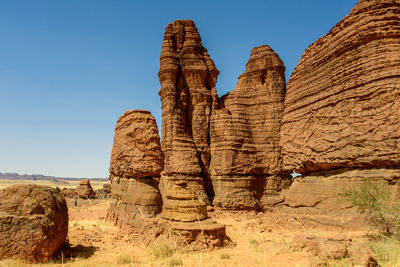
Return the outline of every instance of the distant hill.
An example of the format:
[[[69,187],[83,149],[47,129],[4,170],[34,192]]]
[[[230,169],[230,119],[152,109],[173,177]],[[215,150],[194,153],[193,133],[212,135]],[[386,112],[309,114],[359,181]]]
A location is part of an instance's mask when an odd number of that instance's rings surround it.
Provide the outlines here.
[[[65,180],[81,180],[85,178],[73,178],[61,177],[47,176],[39,174],[25,174],[21,175],[16,173],[4,173],[0,172],[0,179],[19,180],[56,180],[60,179]],[[88,178],[92,181],[105,181],[109,178]]]

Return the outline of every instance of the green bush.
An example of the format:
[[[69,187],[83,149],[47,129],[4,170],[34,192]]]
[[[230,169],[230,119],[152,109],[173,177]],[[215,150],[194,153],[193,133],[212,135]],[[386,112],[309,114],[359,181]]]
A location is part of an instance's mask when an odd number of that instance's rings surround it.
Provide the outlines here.
[[[369,179],[365,179],[362,183],[354,187],[348,189],[344,189],[342,193],[340,194],[343,199],[348,201],[362,213],[366,215],[368,221],[379,230],[388,235],[393,235],[398,238],[400,235],[400,205],[391,199],[391,193],[387,186],[383,183],[373,182]]]

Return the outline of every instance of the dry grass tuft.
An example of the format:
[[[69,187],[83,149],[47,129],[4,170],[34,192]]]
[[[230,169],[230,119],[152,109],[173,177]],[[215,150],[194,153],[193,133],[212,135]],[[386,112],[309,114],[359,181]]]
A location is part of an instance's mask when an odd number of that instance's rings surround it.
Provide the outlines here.
[[[149,255],[156,259],[161,258],[166,258],[171,256],[175,253],[176,249],[176,246],[171,244],[171,243],[166,240],[154,240],[147,248],[147,252],[148,250]]]
[[[183,261],[179,258],[172,258],[168,260],[167,263],[167,267],[170,267],[183,265]]]

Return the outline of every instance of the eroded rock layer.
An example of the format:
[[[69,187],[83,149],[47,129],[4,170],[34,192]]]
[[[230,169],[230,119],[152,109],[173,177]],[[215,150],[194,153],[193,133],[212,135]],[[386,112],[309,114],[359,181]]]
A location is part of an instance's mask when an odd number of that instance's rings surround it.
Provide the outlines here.
[[[176,182],[165,194],[165,199],[162,210],[161,217],[167,221],[167,228],[174,234],[178,241],[180,243],[199,248],[220,247],[231,240],[226,235],[226,230],[225,225],[217,223],[213,219],[208,217],[206,202],[199,198],[194,190],[184,181]]]
[[[392,192],[393,199],[397,201],[400,200],[400,170],[396,169],[362,169],[358,170],[344,169],[342,170],[335,170],[318,172],[296,179],[285,195],[285,204],[290,207],[295,208],[299,208],[303,207],[308,208],[315,208],[324,212],[334,211],[343,208],[348,208],[352,206],[340,198],[340,194],[345,190],[350,188],[356,186],[366,180],[376,183],[381,182],[387,185],[389,190]]]
[[[237,209],[257,208],[260,200],[264,193],[264,188],[270,176],[276,178],[289,181],[290,176],[281,170],[282,164],[281,149],[279,145],[281,117],[283,113],[286,88],[285,81],[285,66],[279,57],[270,47],[265,45],[253,49],[245,71],[239,78],[236,88],[231,92],[214,102],[211,118],[210,139],[211,161],[209,171],[213,185],[215,196],[213,203],[224,208]],[[271,195],[279,195],[280,187],[269,187],[264,194]],[[291,183],[282,183],[286,186]]]
[[[154,215],[161,211],[162,201],[160,192],[158,188],[160,174],[163,169],[164,160],[161,148],[156,121],[150,112],[141,110],[132,110],[127,112],[119,119],[115,130],[115,134],[110,165],[110,176],[112,199],[109,211],[108,216],[115,224],[123,228],[128,228],[136,219]]]
[[[324,36],[309,47],[305,52],[289,80],[281,131],[281,140],[284,168],[288,170],[296,170],[301,173],[308,173],[316,171],[343,168],[400,168],[400,162],[400,6],[400,0],[360,0],[350,13]]]

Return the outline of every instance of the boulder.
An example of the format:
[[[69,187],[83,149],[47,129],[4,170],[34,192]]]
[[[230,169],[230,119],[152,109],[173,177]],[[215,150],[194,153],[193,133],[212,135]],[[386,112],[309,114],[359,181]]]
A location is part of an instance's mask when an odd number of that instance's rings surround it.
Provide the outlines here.
[[[112,196],[111,205],[107,217],[117,225],[122,228],[128,229],[135,227],[135,219],[141,219],[144,217],[150,217],[160,213],[161,209],[162,201],[160,192],[158,188],[160,174],[163,169],[164,163],[164,155],[161,148],[156,121],[150,112],[142,110],[131,110],[124,113],[119,119],[116,126],[110,165],[110,189]],[[105,185],[104,190],[108,190],[109,187]]]
[[[64,197],[69,198],[70,198],[74,197],[75,193],[75,190],[70,188],[66,188],[64,187],[61,191],[61,193]]]
[[[74,192],[81,198],[84,199],[89,199],[94,197],[95,195],[95,193],[93,189],[90,184],[90,180],[88,179],[83,179],[82,181],[81,179],[80,185],[76,188]]]
[[[400,162],[400,50],[400,5],[398,0],[361,0],[355,6],[352,11],[324,36],[308,47],[289,79],[285,101],[285,108],[282,120],[281,141],[284,169],[291,170],[304,174],[325,170],[344,168],[400,168]]]
[[[0,190],[0,259],[11,258],[19,258],[29,262],[43,262],[47,260],[62,247],[66,239],[68,231],[68,210],[66,202],[60,191],[51,187],[35,185],[14,185]]]

